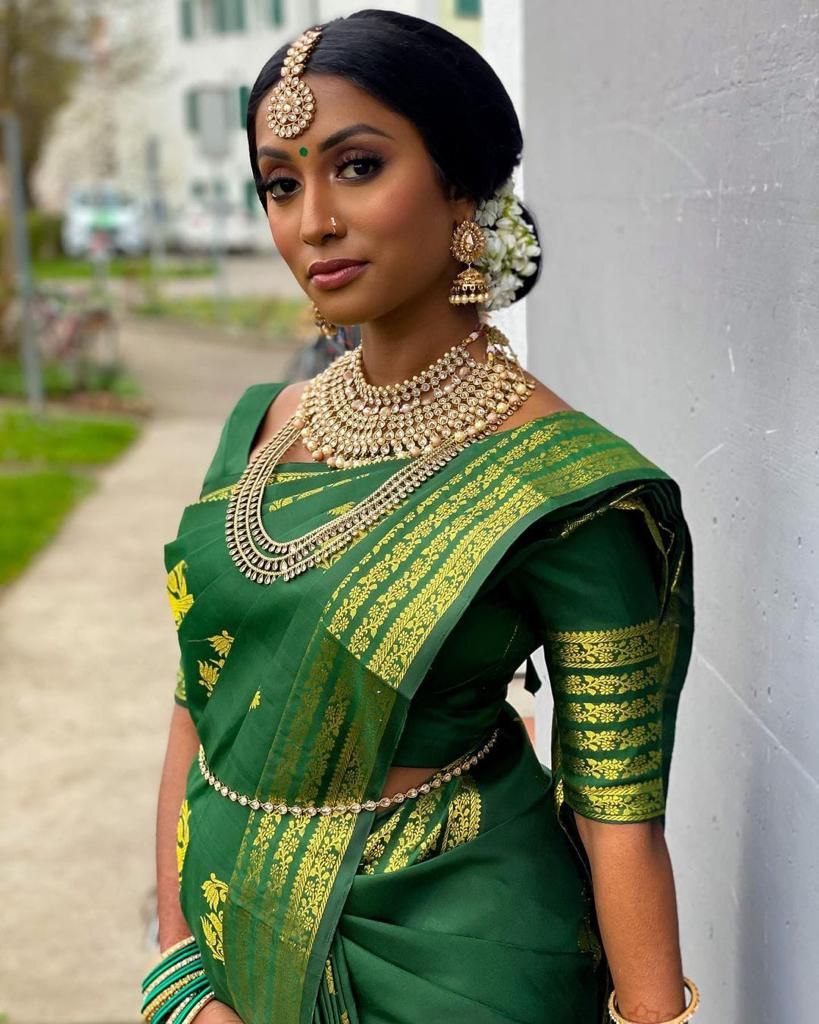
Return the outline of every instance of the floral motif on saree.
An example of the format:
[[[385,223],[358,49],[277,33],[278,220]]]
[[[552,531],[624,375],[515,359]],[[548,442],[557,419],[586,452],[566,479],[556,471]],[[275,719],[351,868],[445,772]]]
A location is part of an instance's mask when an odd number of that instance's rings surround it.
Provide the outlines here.
[[[256,428],[279,385],[261,385],[247,391],[226,423],[200,498],[185,508],[177,538],[166,546],[166,570],[185,566],[184,591],[175,576],[176,599],[197,595],[177,624],[184,675],[198,674],[196,644],[226,632],[232,643],[216,684],[207,695],[187,686],[189,707],[213,771],[233,788],[277,803],[332,804],[377,800],[430,668],[469,609],[506,570],[522,611],[508,638],[508,658],[524,657],[543,643],[555,698],[550,769],[538,761],[522,723],[509,704],[498,705],[503,741],[472,773],[389,812],[295,818],[238,806],[208,788],[192,764],[188,784],[192,828],[181,892],[185,915],[206,949],[210,944],[194,887],[211,871],[224,882],[220,959],[209,963],[210,982],[247,1024],[367,1023],[412,990],[407,1020],[449,1011],[449,1017],[500,1022],[507,1006],[517,1021],[599,1024],[610,982],[591,905],[588,866],[571,811],[627,822],[664,814],[676,711],[693,632],[691,553],[677,485],[658,466],[583,412],[563,411],[493,435],[468,447],[353,544],[302,576],[261,588],[237,573],[224,546],[223,501],[243,469]],[[266,514],[281,535],[303,532],[370,492],[395,468],[386,463],[356,471],[282,465],[267,486]],[[554,600],[562,583],[577,585],[572,540],[595,539],[604,524],[625,533],[641,572],[624,563],[623,580],[640,579],[640,601],[604,604],[606,578],[590,545],[590,567],[598,566],[598,592]],[[486,687],[504,684],[511,670],[498,651],[497,678],[487,665]],[[464,966],[457,976],[444,968],[448,955]],[[509,893],[523,894],[511,921]]]

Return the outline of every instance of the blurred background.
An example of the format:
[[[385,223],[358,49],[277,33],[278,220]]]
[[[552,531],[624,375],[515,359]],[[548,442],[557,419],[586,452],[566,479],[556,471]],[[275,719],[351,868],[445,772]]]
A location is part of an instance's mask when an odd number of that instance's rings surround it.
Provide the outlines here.
[[[494,316],[531,372],[573,404],[631,441],[679,482],[694,541],[698,620],[694,651],[678,722],[666,831],[679,890],[684,967],[703,993],[697,1024],[758,1020],[808,1024],[815,1015],[810,965],[819,957],[818,555],[819,519],[819,8],[815,0],[677,1],[422,0],[390,4],[268,0],[0,0],[0,767],[2,771],[0,1022],[117,1024],[139,1020],[139,979],[155,955],[153,848],[156,793],[175,686],[176,636],[166,602],[162,546],[174,536],[182,507],[196,498],[225,416],[248,384],[309,376],[357,335],[329,341],[317,333],[309,303],[274,249],[248,166],[244,120],[249,88],[268,56],[311,24],[373,5],[435,20],[481,50],[505,82],[523,122],[526,146],[517,188],[537,218],[544,254],[543,275],[529,298]],[[550,688],[531,698],[517,678],[509,693],[548,763]]]

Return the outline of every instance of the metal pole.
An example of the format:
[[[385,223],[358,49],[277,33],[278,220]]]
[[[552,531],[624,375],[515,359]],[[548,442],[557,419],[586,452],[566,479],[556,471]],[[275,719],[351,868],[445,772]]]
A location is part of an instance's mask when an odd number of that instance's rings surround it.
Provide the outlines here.
[[[145,158],[146,164],[150,217],[149,215],[152,274],[157,278],[163,264],[165,255],[164,220],[164,199],[162,189],[160,173],[160,144],[158,136],[152,135],[146,141]]]
[[[36,346],[30,313],[33,287],[26,220],[23,168],[18,121],[16,115],[8,111],[2,112],[4,151],[8,176],[10,221],[16,290],[21,304],[20,341],[26,391],[29,404],[35,416],[43,417],[45,413],[42,375],[39,352]]]
[[[222,167],[221,160],[212,162],[211,196],[212,224],[213,229],[212,246],[214,269],[214,295],[217,321],[222,322],[226,317],[227,279],[225,261],[226,239],[226,206],[227,200],[223,192],[224,180],[219,174]]]

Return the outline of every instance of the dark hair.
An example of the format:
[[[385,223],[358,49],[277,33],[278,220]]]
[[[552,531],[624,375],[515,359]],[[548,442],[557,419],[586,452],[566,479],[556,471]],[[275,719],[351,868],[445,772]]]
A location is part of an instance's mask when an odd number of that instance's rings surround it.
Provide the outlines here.
[[[452,33],[424,19],[391,11],[367,9],[324,23],[315,49],[307,60],[306,73],[337,75],[347,79],[414,124],[426,144],[443,189],[478,202],[490,198],[498,187],[507,180],[521,159],[523,142],[519,121],[510,97],[494,70],[478,51]],[[290,42],[281,46],[262,68],[250,92],[246,126],[251,167],[260,201],[266,210],[266,196],[257,165],[255,118],[259,105],[280,78],[280,70]],[[514,297],[516,301],[529,292],[540,275],[541,259],[536,257],[537,271],[524,280]],[[537,237],[537,228],[531,212],[524,208],[524,215]]]

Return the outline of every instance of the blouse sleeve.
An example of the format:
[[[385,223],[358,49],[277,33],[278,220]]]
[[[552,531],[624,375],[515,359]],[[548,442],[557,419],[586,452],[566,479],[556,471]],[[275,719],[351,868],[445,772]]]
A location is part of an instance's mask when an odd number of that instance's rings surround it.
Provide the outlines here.
[[[554,702],[552,768],[563,781],[563,797],[568,805],[585,817],[606,822],[638,822],[666,814],[663,774],[663,696],[659,657],[659,623],[662,574],[647,526],[635,512],[610,506],[563,531],[528,544],[517,558],[510,580],[544,650]]]

